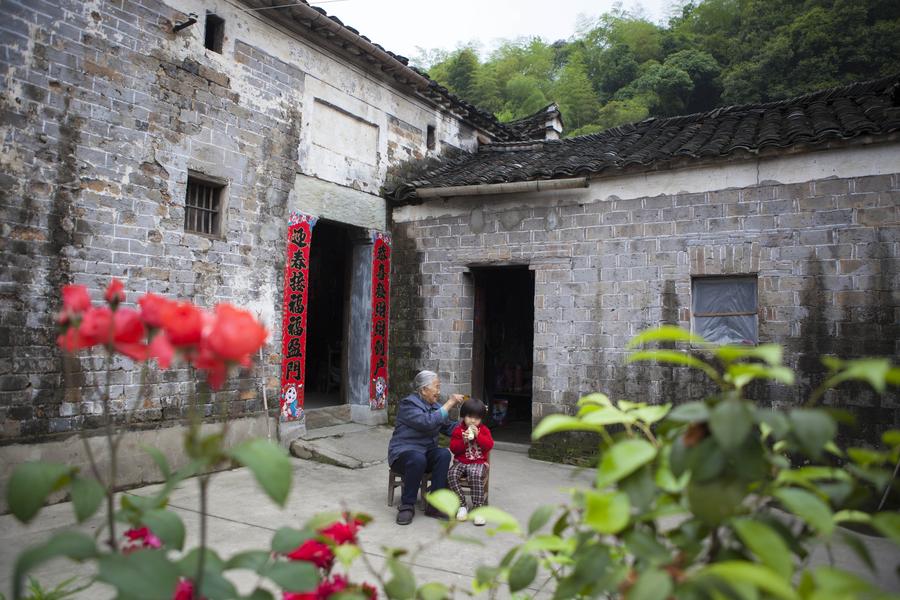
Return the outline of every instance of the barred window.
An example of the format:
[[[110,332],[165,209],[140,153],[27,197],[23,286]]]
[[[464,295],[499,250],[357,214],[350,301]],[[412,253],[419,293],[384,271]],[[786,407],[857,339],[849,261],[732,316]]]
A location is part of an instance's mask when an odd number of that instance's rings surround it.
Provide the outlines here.
[[[692,282],[692,304],[693,332],[710,342],[718,344],[735,344],[756,345],[758,341],[758,319],[757,278],[753,276],[717,277],[695,277]]]
[[[220,235],[221,231],[222,197],[223,184],[189,174],[187,183],[185,207],[185,218],[184,225],[185,231],[207,235],[216,236]]]

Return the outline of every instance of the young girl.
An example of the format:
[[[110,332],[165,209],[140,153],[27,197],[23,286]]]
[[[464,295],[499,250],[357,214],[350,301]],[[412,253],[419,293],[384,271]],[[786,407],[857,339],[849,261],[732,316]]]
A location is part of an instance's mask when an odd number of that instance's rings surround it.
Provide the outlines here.
[[[460,408],[460,422],[452,431],[450,442],[450,450],[454,457],[454,461],[448,472],[448,487],[457,494],[461,502],[461,506],[457,514],[457,519],[463,521],[467,519],[468,513],[465,497],[459,481],[464,475],[471,484],[473,509],[485,504],[485,480],[489,470],[488,455],[494,444],[490,431],[481,422],[486,413],[486,406],[478,399],[468,399]],[[486,523],[482,517],[475,517],[474,525],[481,526]]]

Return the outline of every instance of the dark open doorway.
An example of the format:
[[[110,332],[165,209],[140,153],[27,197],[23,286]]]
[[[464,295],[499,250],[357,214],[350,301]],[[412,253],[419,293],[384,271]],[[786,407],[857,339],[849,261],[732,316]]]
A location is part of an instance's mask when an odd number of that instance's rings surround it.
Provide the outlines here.
[[[519,443],[530,443],[532,416],[531,403],[532,397],[533,342],[534,320],[534,273],[525,266],[472,268],[475,286],[472,390],[474,397],[481,397],[489,407],[489,424],[496,440]]]
[[[345,403],[346,341],[349,303],[351,246],[351,229],[321,219],[314,228],[310,253],[308,298],[305,409],[339,405]]]

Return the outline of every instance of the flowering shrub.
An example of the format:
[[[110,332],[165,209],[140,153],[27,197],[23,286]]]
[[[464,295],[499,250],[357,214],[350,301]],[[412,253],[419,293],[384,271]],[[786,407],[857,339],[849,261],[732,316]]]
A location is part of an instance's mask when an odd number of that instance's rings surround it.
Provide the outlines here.
[[[138,362],[154,359],[162,370],[182,359],[204,375],[213,391],[221,388],[233,366],[248,367],[268,336],[265,328],[247,311],[222,303],[209,312],[189,302],[172,300],[150,293],[137,299],[138,308],[127,307],[124,285],[114,278],[104,292],[104,303],[95,306],[84,286],[71,285],[63,287],[58,346],[69,353],[100,348],[106,355],[107,383],[103,406],[110,470],[103,474],[85,437],[84,447],[92,469],[89,475],[65,464],[34,462],[22,464],[14,471],[7,492],[10,511],[25,524],[36,516],[52,491],[68,490],[78,523],[96,514],[105,500],[106,504],[105,544],[79,531],[64,531],[20,554],[14,568],[14,599],[22,596],[26,573],[45,561],[60,556],[97,564],[97,579],[115,587],[120,597],[179,600],[236,598],[240,595],[224,574],[232,569],[251,569],[267,582],[247,597],[256,600],[274,599],[271,589],[282,590],[285,599],[376,598],[375,587],[351,583],[344,575],[332,573],[337,561],[348,567],[360,553],[356,545],[358,529],[370,520],[366,515],[322,515],[302,529],[281,528],[275,535],[270,549],[246,551],[225,560],[206,544],[208,483],[216,468],[235,462],[248,468],[270,498],[283,507],[291,486],[291,464],[283,448],[261,439],[248,440],[232,448],[224,447],[227,419],[221,430],[204,436],[200,430],[200,412],[193,397],[190,426],[183,445],[188,464],[174,471],[158,449],[147,448],[165,479],[161,491],[149,497],[120,494],[116,508],[117,449],[121,436],[115,434],[110,413],[109,372],[112,356],[119,354]],[[185,526],[177,514],[167,509],[169,495],[179,482],[195,475],[200,489],[200,546],[184,553]],[[121,540],[115,531],[118,522],[130,524]]]

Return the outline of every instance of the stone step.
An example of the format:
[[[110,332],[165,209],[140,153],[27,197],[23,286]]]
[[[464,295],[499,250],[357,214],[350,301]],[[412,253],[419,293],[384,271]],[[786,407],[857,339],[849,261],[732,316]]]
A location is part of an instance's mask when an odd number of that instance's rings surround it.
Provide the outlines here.
[[[298,458],[330,464],[352,469],[357,469],[386,462],[388,443],[392,434],[392,428],[376,426],[364,426],[344,423],[340,425],[325,427],[310,431],[299,439],[293,441],[290,446],[290,453]]]
[[[346,424],[351,422],[351,409],[349,404],[305,410],[305,419],[307,431],[314,429],[318,429]]]

